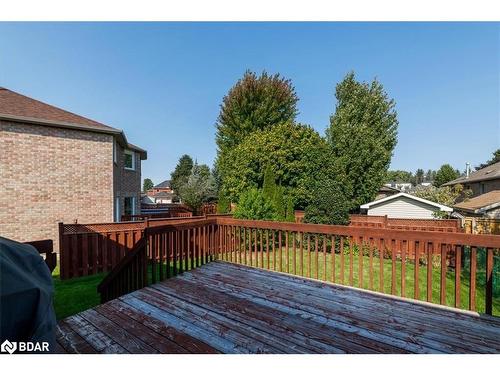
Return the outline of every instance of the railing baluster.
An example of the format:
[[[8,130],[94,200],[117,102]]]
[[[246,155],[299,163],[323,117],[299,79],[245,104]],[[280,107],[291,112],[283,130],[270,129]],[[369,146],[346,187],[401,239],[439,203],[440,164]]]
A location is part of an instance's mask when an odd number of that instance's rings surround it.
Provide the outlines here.
[[[439,244],[439,246],[441,253],[440,285],[440,302],[442,305],[446,305],[446,279],[447,267],[446,263],[447,259],[447,249],[448,245],[446,244]]]
[[[399,243],[399,241],[395,240],[391,240],[391,251],[392,257],[391,288],[391,293],[392,295],[396,295],[396,264],[397,250],[400,250],[397,247]]]
[[[161,234],[157,235],[154,236],[158,239],[158,244],[159,264],[159,280],[162,281],[164,280],[163,263],[163,242],[164,236]]]
[[[406,296],[406,250],[408,245],[408,241],[402,241],[401,246],[401,296],[404,297]]]
[[[485,307],[485,313],[492,316],[493,311],[492,307],[493,305],[493,269],[494,263],[493,248],[486,248],[486,284]]]
[[[282,239],[282,232],[280,229],[278,232],[278,237],[279,255],[279,271],[282,272],[283,270],[283,264]]]
[[[455,249],[455,306],[456,308],[460,308],[461,304],[461,265],[462,247],[456,244]]]
[[[254,233],[254,244],[255,262],[255,267],[257,267],[257,269],[259,265],[258,262],[258,230],[259,229],[255,228]]]
[[[272,234],[272,243],[273,261],[273,270],[276,271],[276,257],[275,240],[275,232],[273,229]]]
[[[318,238],[318,234],[315,234],[315,278],[318,279],[319,277],[319,259]]]
[[[357,237],[358,251],[358,284],[359,288],[363,288],[364,275],[363,271],[364,251],[364,244],[363,237]]]
[[[297,274],[296,259],[297,254],[296,253],[296,238],[297,232],[292,232],[292,239],[293,243],[292,247],[293,257],[293,274],[295,275]]]
[[[420,299],[419,280],[420,270],[419,272],[420,260],[420,246],[421,242],[412,241],[414,254],[414,299]]]
[[[311,272],[311,246],[310,235],[311,234],[307,233],[307,250],[308,262],[308,266],[307,277],[311,277],[312,273]]]
[[[341,261],[340,268],[340,274],[341,284],[345,284],[345,272],[344,266],[345,268],[344,251],[344,236],[341,236],[340,239],[340,263]]]
[[[336,254],[335,250],[336,240],[336,236],[332,235],[331,238],[331,282],[334,283],[335,283],[336,279],[335,270],[335,262]]]
[[[381,238],[380,237],[378,241],[379,255],[379,290],[382,294],[384,291],[384,262],[385,244],[385,240]]]
[[[476,312],[476,283],[477,261],[477,249],[474,245],[470,250],[470,277],[469,300],[469,309]]]
[[[300,272],[300,276],[304,276],[304,232],[300,232],[300,257],[299,262]]]
[[[289,233],[287,230],[285,233],[285,268],[287,273],[289,273],[289,237]]]
[[[267,267],[268,271],[270,268],[270,264],[269,241],[269,230],[266,230],[266,251]]]
[[[327,238],[324,234],[322,237],[323,245],[323,270],[324,268],[323,275],[323,281],[326,281],[327,273],[327,259],[326,254]]]
[[[263,251],[263,235],[262,230],[259,230],[259,239],[260,261],[260,268],[265,268],[264,264]]]
[[[372,290],[373,290],[373,238],[368,238],[369,256],[369,289]]]
[[[349,285],[353,286],[353,272],[354,254],[353,256],[354,248],[353,250],[354,244],[354,237],[349,237],[349,252],[350,250],[349,259]]]
[[[433,261],[432,257],[434,249],[434,243],[427,243],[426,241],[427,255],[427,300],[428,302],[432,302],[433,297],[432,296],[432,279],[433,265]]]

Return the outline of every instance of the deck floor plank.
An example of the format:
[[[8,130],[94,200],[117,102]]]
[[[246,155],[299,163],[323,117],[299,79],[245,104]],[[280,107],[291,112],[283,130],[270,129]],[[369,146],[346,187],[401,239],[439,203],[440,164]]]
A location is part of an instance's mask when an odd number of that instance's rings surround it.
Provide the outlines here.
[[[392,298],[343,286],[225,262],[211,262],[201,267],[121,297],[63,320],[58,324],[56,335],[59,351],[71,353],[408,353],[500,353],[500,318],[487,317],[398,298]]]
[[[324,299],[324,303],[320,301],[324,296],[313,288],[304,287],[308,302],[307,304],[302,303],[303,299],[297,297],[296,287],[291,279],[291,288],[287,280],[282,280],[274,293],[273,301],[282,300],[281,304],[289,305],[294,301],[297,308],[324,316],[328,316],[335,320],[339,320],[359,326],[369,325],[366,327],[376,330],[380,328],[392,337],[407,336],[406,340],[424,345],[439,351],[457,351],[467,353],[475,351],[485,353],[489,352],[493,353],[498,352],[498,348],[494,344],[498,345],[498,331],[495,336],[493,331],[480,332],[481,337],[469,326],[461,330],[449,324],[455,321],[453,312],[452,319],[448,319],[445,326],[441,318],[438,324],[431,324],[422,317],[411,320],[411,315],[407,310],[412,307],[407,305],[405,310],[386,311],[379,305],[373,306],[363,298],[366,293],[359,291],[354,291],[360,295],[355,298],[350,296],[346,297],[341,293],[335,293],[334,298]],[[202,273],[194,272],[186,275],[187,279],[199,277],[204,278],[206,282],[221,286],[233,285],[238,293],[242,292],[265,297],[260,292],[273,289],[273,283],[266,279],[256,284],[255,279],[259,280],[259,276],[238,274],[239,278],[235,280],[229,268],[224,268],[224,273],[206,272]],[[251,287],[248,286],[250,281],[254,281]],[[447,335],[442,334],[449,331]]]

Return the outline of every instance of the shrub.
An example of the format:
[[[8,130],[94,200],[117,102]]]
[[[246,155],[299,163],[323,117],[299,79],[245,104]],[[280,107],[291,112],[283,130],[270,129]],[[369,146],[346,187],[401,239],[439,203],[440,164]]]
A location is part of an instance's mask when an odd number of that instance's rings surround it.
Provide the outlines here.
[[[263,191],[253,188],[242,194],[233,216],[238,219],[263,220],[278,220],[278,214],[272,201],[261,192]]]
[[[323,177],[316,182],[312,190],[312,199],[310,204],[306,207],[305,212],[304,221],[308,223],[346,225],[349,223],[349,209],[350,203],[346,197],[342,188],[342,184],[332,178],[327,177]]]

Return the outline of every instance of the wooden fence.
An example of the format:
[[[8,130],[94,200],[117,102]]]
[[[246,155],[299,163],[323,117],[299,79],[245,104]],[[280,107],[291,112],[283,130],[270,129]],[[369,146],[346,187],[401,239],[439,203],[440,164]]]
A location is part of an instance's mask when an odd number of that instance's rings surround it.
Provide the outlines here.
[[[70,224],[59,223],[60,263],[60,279],[66,279],[111,271],[125,255],[133,249],[135,245],[143,236],[144,228],[159,226],[174,222],[181,222],[187,220],[191,222],[204,219],[204,217],[148,219],[140,221],[114,223]]]
[[[226,217],[214,217],[203,220],[174,223],[145,229],[145,243],[120,263],[119,269],[108,276],[99,288],[104,300],[107,300],[215,259],[337,283],[430,302],[493,314],[494,308],[498,315],[500,293],[494,288],[495,268],[499,261],[500,237],[491,235],[473,235],[460,233],[398,230],[393,229],[238,220]],[[145,260],[151,270],[151,277],[138,282],[138,275],[131,270],[143,267]],[[478,259],[484,259],[484,269],[478,265]]]
[[[405,230],[435,231],[444,232],[462,232],[462,230],[459,219],[416,219],[394,218],[390,218],[386,216],[374,216],[355,214],[351,214],[349,226],[364,227],[381,228]],[[295,213],[295,223],[303,223],[304,217],[304,211],[297,210]]]
[[[475,217],[466,217],[464,221],[464,225],[465,233],[478,234],[489,234],[500,235],[500,219],[487,218]]]

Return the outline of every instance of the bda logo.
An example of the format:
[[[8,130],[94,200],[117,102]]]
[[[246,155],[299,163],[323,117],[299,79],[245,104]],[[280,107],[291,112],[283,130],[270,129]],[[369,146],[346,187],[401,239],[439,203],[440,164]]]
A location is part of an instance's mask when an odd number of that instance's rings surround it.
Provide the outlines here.
[[[12,354],[16,351],[17,347],[17,343],[15,342],[10,342],[9,340],[5,340],[1,345],[0,347],[0,351],[3,352],[7,352],[11,354]]]

